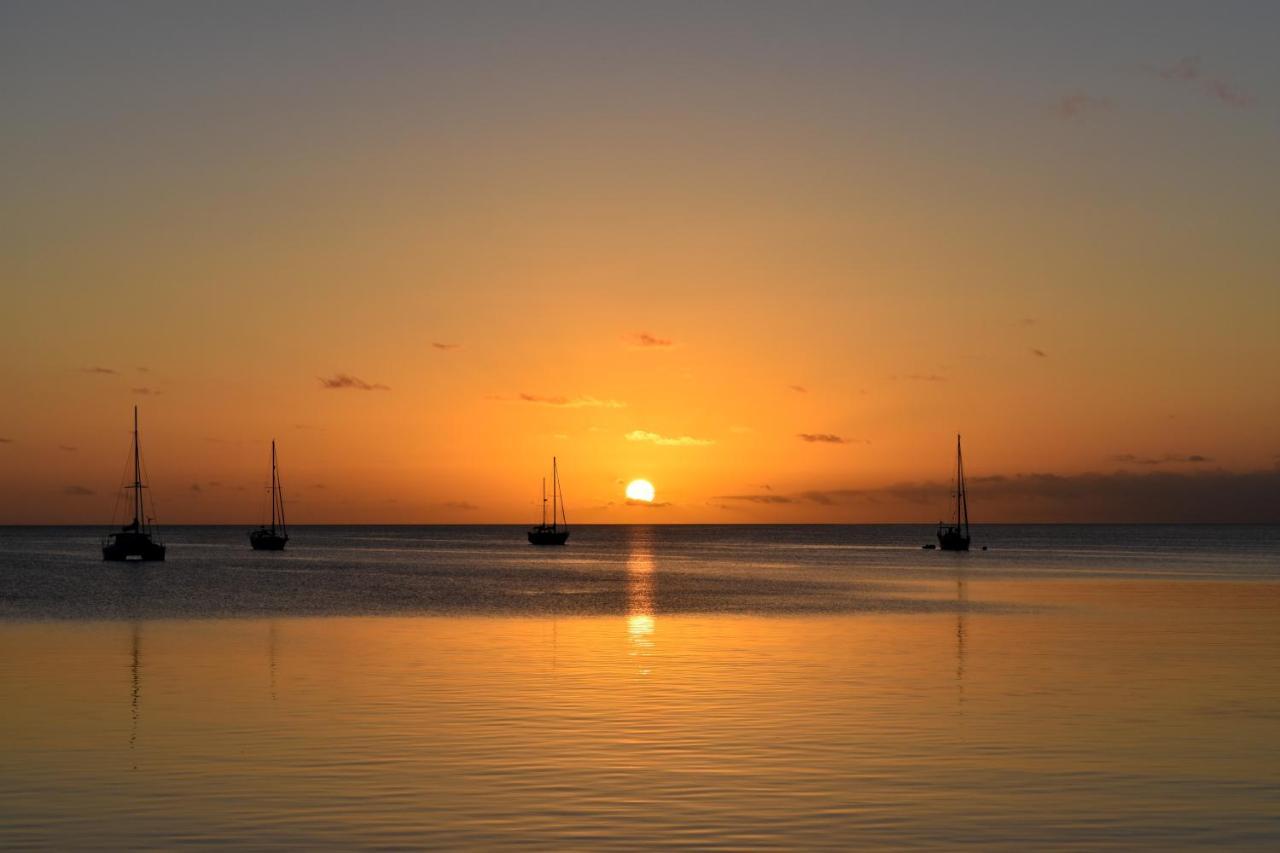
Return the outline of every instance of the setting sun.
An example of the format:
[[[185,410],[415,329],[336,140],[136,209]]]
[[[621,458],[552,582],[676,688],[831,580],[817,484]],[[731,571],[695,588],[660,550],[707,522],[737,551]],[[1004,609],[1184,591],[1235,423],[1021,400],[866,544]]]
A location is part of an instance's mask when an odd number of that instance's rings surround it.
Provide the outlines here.
[[[653,502],[655,495],[655,488],[649,481],[642,479],[636,479],[627,484],[625,491],[626,497],[630,500],[646,502]]]

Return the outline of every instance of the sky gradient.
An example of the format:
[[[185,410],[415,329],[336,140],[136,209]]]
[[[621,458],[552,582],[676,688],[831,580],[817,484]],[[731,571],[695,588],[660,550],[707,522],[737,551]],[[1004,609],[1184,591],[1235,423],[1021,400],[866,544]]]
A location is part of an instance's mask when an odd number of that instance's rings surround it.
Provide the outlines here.
[[[161,523],[258,521],[273,436],[295,522],[516,522],[537,520],[539,480],[559,456],[570,522],[934,521],[945,514],[955,432],[964,432],[974,521],[1280,521],[1280,8],[1272,4],[682,4],[6,3],[0,14],[0,175],[0,263],[8,320],[0,345],[0,523],[106,522],[126,456],[131,406],[141,406],[146,457]],[[654,505],[628,505],[622,485],[643,476],[658,488]]]

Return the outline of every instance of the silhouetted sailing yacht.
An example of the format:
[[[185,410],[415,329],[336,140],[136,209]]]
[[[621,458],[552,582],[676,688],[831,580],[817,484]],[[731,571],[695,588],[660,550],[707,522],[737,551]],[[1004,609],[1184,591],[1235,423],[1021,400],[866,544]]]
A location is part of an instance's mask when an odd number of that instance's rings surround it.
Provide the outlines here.
[[[283,503],[282,490],[279,480],[275,442],[273,439],[271,447],[271,521],[269,527],[263,526],[249,533],[249,539],[253,550],[262,550],[279,551],[284,549],[288,539]],[[277,517],[279,521],[279,530],[277,530]]]
[[[146,518],[142,493],[143,488],[138,425],[138,411],[135,405],[132,445],[134,481],[127,489],[133,489],[133,517],[132,522],[104,539],[102,548],[104,561],[122,561],[131,558],[159,561],[165,560],[165,545],[152,540],[153,530],[150,519]]]
[[[945,526],[940,521],[937,532],[939,549],[946,551],[968,551],[971,542],[967,504],[967,497],[964,476],[960,435],[957,433],[957,449],[955,507],[954,520],[951,525]]]
[[[567,521],[564,517],[563,497],[559,485],[557,463],[553,456],[553,471],[551,524],[547,525],[547,502],[545,477],[543,481],[542,518],[541,524],[532,528],[528,532],[528,539],[531,544],[538,545],[564,545],[569,535]],[[557,526],[557,497],[560,517],[566,521],[562,527]]]

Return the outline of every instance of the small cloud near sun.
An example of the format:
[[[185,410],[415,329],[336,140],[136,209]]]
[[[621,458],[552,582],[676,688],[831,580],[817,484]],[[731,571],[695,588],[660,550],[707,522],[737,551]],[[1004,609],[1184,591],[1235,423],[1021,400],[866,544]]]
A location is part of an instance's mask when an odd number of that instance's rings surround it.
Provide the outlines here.
[[[662,446],[708,446],[714,444],[714,440],[695,438],[687,435],[675,437],[670,437],[652,432],[641,430],[633,430],[625,435],[626,440],[640,442],[650,442]]]
[[[804,386],[796,384],[793,384],[788,386],[790,390],[799,393],[808,393],[808,388]]]
[[[445,351],[454,350],[460,348],[461,344],[456,343],[436,342],[432,342],[431,346],[436,349]]]

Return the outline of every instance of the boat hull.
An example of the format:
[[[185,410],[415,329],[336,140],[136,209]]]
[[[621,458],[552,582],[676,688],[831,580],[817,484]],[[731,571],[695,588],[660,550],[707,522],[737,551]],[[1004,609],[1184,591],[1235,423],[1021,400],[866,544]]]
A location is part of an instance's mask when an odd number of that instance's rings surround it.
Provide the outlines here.
[[[528,540],[530,544],[543,546],[556,545],[560,546],[565,545],[569,534],[569,530],[560,530],[535,528],[528,531]]]
[[[968,551],[970,546],[971,537],[963,536],[958,530],[952,529],[940,530],[937,535],[939,549],[945,551]]]
[[[253,550],[268,551],[283,551],[288,540],[287,535],[281,535],[269,530],[264,529],[249,532],[249,540]]]
[[[114,535],[111,541],[103,545],[103,561],[125,561],[131,559],[143,561],[164,561],[166,550],[165,545],[153,542],[149,535],[137,533],[124,533]]]

